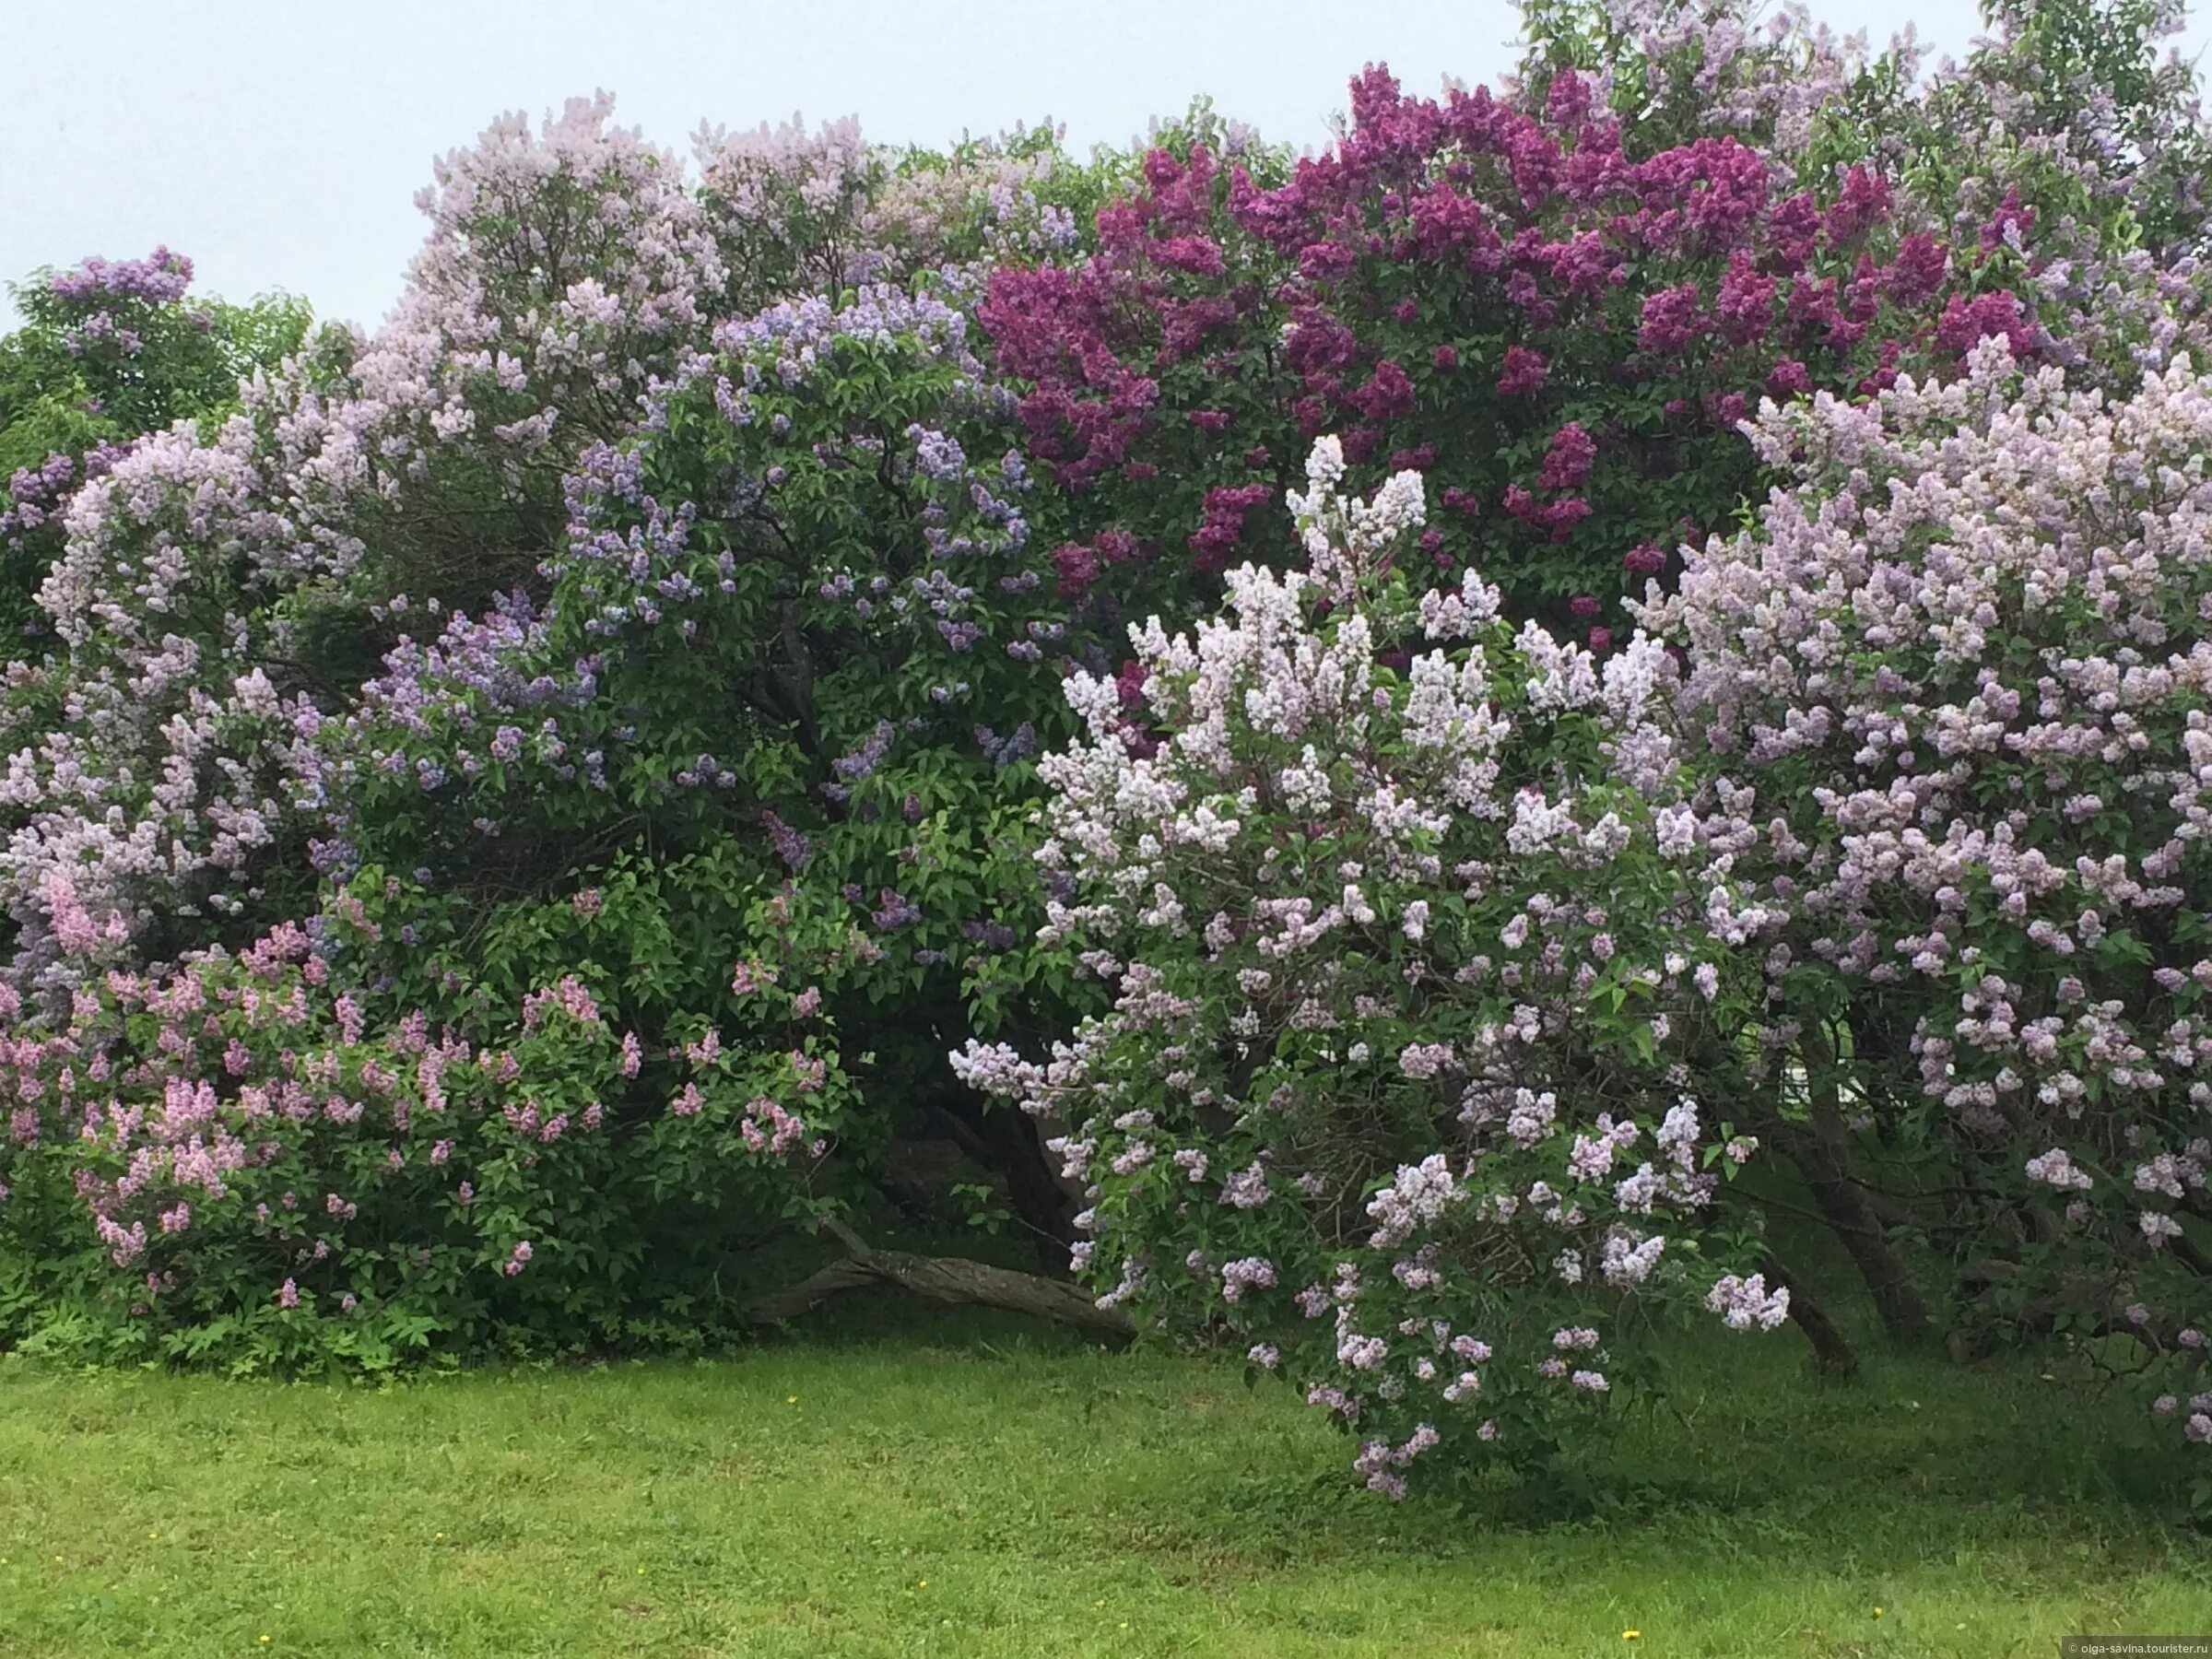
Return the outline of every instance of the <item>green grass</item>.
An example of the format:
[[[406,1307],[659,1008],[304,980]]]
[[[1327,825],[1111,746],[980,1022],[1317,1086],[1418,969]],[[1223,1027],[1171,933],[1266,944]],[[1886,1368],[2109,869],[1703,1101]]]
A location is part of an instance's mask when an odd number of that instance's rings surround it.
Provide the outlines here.
[[[0,1369],[0,1655],[33,1659],[89,1655],[751,1655],[1416,1654],[2051,1655],[2065,1632],[2212,1634],[2212,1544],[2162,1525],[2129,1494],[2147,1471],[2094,1435],[2109,1414],[2023,1361],[1988,1370],[1876,1359],[1854,1384],[1816,1382],[1789,1337],[1693,1354],[1668,1410],[1623,1425],[1605,1520],[1547,1525],[1385,1503],[1345,1489],[1348,1450],[1278,1386],[1247,1392],[1236,1369],[1162,1355],[1108,1354],[964,1322],[924,1337],[771,1347],[718,1362],[487,1371],[380,1388]]]

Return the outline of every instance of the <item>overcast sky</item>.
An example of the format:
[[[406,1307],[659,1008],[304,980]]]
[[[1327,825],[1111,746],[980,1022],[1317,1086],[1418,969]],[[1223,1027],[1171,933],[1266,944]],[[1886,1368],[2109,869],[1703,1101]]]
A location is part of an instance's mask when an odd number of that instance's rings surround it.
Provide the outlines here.
[[[731,126],[856,113],[873,140],[934,143],[1050,116],[1065,123],[1076,146],[1124,141],[1202,92],[1269,138],[1315,146],[1362,65],[1385,62],[1413,91],[1433,92],[1447,73],[1471,83],[1491,79],[1512,63],[1517,15],[1501,0],[93,0],[64,5],[0,0],[0,61],[9,71],[0,107],[0,278],[93,254],[137,255],[160,241],[194,258],[202,288],[233,299],[276,288],[307,297],[321,316],[375,324],[394,302],[422,224],[411,203],[435,156],[469,141],[502,110],[543,111],[602,87],[617,94],[618,118],[681,152],[702,118]],[[1934,52],[1959,54],[1980,29],[1971,0],[1818,0],[1816,13],[1883,42],[1910,18]]]

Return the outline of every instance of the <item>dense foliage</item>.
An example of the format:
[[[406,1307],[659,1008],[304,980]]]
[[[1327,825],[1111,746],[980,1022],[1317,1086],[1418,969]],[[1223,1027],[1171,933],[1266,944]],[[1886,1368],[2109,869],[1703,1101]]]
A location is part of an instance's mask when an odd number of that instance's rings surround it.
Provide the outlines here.
[[[14,1039],[7,1058],[17,1107],[7,1198],[11,1225],[48,1248],[0,1263],[0,1309],[40,1324],[42,1344],[113,1358],[223,1359],[259,1365],[335,1358],[376,1370],[424,1350],[696,1340],[719,1313],[715,1272],[746,1229],[781,1213],[840,1124],[847,1088],[816,1049],[806,1015],[787,1009],[788,1052],[729,1051],[705,1038],[651,1059],[634,1033],[617,1033],[581,983],[566,978],[499,1010],[477,1041],[415,1013],[375,1030],[300,929],[288,926],[239,955],[160,976],[112,974],[50,1031]],[[664,1111],[626,1112],[643,1075],[679,1088]],[[54,901],[70,940],[91,940],[100,924],[60,893]]]
[[[698,1341],[733,1331],[817,1229],[884,1217],[1006,1221],[1142,1328],[1239,1347],[1359,1430],[1369,1485],[1547,1459],[1656,1374],[1654,1332],[1670,1316],[1803,1329],[1828,1363],[1851,1362],[1821,1293],[1867,1293],[1892,1336],[2065,1341],[2137,1382],[2155,1423],[2210,1441],[2202,840],[2207,782],[2204,128],[2190,72],[2155,53],[2175,18],[2138,0],[2015,0],[1968,62],[1935,72],[1735,5],[1535,0],[1513,79],[1420,100],[1371,68],[1334,144],[1299,159],[1200,106],[1133,151],[1071,158],[1049,126],[929,154],[869,146],[853,124],[701,132],[689,166],[582,100],[538,125],[511,115],[438,165],[403,300],[381,329],[304,335],[296,308],[194,308],[174,255],[35,278],[0,363],[7,539],[46,628],[0,693],[10,1134],[0,1159],[0,1338],[261,1366]],[[1767,1229],[1816,1216],[1862,1285],[1822,1284]]]

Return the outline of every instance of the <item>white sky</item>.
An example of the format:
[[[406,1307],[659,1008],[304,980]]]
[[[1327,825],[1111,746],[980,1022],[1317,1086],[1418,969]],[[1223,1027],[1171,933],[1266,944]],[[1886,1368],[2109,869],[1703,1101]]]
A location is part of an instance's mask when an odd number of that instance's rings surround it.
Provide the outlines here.
[[[1053,116],[1077,146],[1125,141],[1201,92],[1275,141],[1317,145],[1362,64],[1383,61],[1411,90],[1430,94],[1447,73],[1473,84],[1492,79],[1513,62],[1517,16],[1502,0],[0,0],[0,279],[95,253],[133,257],[161,241],[194,258],[201,289],[237,300],[274,288],[306,296],[321,316],[374,324],[393,302],[422,224],[411,203],[435,155],[468,142],[503,109],[544,110],[603,86],[618,95],[618,118],[684,153],[701,118],[732,126],[856,113],[872,140],[933,143]],[[1980,29],[1971,0],[1815,0],[1816,14],[1881,43],[1910,19],[1935,53],[1959,54]]]

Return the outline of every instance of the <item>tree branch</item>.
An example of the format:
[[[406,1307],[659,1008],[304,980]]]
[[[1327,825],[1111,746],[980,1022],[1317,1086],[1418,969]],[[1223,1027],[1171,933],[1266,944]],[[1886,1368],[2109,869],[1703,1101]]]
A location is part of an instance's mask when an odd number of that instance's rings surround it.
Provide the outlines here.
[[[825,1267],[798,1285],[757,1302],[749,1314],[754,1324],[772,1324],[798,1316],[841,1292],[871,1286],[891,1286],[941,1303],[991,1307],[1043,1318],[1121,1340],[1135,1336],[1134,1322],[1117,1309],[1101,1309],[1084,1289],[1070,1282],[1017,1271],[963,1258],[930,1256],[872,1248],[844,1222],[833,1217],[824,1219],[823,1227],[845,1247],[846,1257]]]

